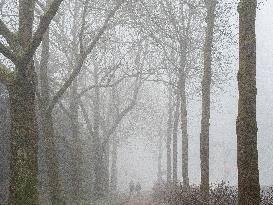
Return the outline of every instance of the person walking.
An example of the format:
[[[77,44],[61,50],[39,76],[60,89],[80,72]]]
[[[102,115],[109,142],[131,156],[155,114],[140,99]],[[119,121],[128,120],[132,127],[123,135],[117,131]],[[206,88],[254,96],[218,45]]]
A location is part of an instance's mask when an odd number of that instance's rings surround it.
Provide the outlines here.
[[[133,180],[131,180],[129,184],[130,197],[131,196],[133,195],[135,190],[135,186]]]
[[[141,184],[138,182],[136,185],[135,190],[138,196],[139,194],[140,196],[141,188]]]

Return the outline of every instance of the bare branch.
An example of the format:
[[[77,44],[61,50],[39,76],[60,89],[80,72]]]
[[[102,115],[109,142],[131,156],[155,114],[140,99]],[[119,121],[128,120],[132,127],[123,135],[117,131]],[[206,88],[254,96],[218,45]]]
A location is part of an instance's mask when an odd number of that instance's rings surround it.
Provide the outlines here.
[[[12,84],[13,82],[14,77],[14,73],[10,71],[9,72],[5,65],[1,64],[0,65],[0,80],[4,85],[8,86]]]
[[[121,6],[125,0],[122,0],[109,14],[105,20],[103,25],[95,37],[92,42],[89,46],[86,51],[81,51],[81,55],[79,56],[75,67],[69,77],[65,82],[63,85],[57,92],[53,98],[48,108],[48,111],[52,111],[55,105],[58,101],[63,95],[72,83],[76,77],[77,77],[81,70],[85,60],[94,48],[107,28],[110,20],[114,16],[117,11]]]
[[[137,76],[136,83],[136,84],[133,95],[133,98],[128,106],[123,110],[119,113],[118,114],[113,124],[109,130],[107,131],[106,138],[103,140],[102,145],[103,149],[104,149],[111,136],[115,131],[122,120],[135,106],[137,103],[137,99],[138,95],[141,85],[141,83],[137,81],[139,81],[138,77]]]
[[[103,88],[108,88],[116,86],[124,80],[129,77],[136,77],[137,74],[132,74],[134,75],[127,75],[122,77],[114,82],[110,83],[110,82],[106,84],[102,84],[98,85],[97,86],[98,87]],[[96,88],[96,86],[97,85],[93,85],[91,85],[89,86],[84,89],[79,93],[79,97],[81,97],[89,91],[95,88]]]
[[[1,41],[0,43],[0,53],[1,53],[7,58],[13,62],[15,64],[17,64],[17,60],[16,57],[9,48],[5,46]]]
[[[71,114],[65,107],[62,102],[59,102],[59,106],[62,111],[71,119],[73,119],[72,115]]]
[[[109,14],[106,18],[103,25],[97,34],[92,42],[84,53],[85,56],[87,56],[93,49],[96,45],[98,41],[99,41],[101,37],[104,33],[107,28],[110,21],[117,11],[122,5],[125,1],[126,0],[122,0]]]
[[[44,11],[46,7],[46,5],[44,5],[41,1],[37,0],[36,3],[40,8],[40,9]]]
[[[86,17],[88,4],[89,2],[89,0],[85,0],[84,5],[84,7],[82,17],[82,22],[79,34],[80,50],[81,51],[85,50],[84,49],[83,44],[84,34],[84,30],[86,23],[86,19],[85,19]]]
[[[51,4],[48,9],[42,17],[41,16],[40,22],[36,31],[33,36],[32,41],[28,47],[22,58],[22,62],[27,63],[30,61],[34,54],[36,50],[39,46],[43,38],[44,33],[45,33],[49,26],[52,20],[56,14],[63,0],[54,0]]]
[[[172,87],[177,89],[178,88],[177,84],[170,82],[172,81],[168,81],[161,79],[147,79],[144,81],[149,82],[160,82],[164,84],[165,85],[167,85],[172,86]]]
[[[9,44],[10,45],[14,44],[15,34],[9,30],[9,29],[4,22],[0,19],[0,35],[2,35],[6,40]]]
[[[48,108],[48,110],[50,113],[53,109],[55,105],[63,95],[72,83],[76,77],[77,77],[81,70],[82,66],[84,62],[84,60],[81,56],[76,66],[73,70],[69,77],[65,82],[63,85],[57,92],[54,96]]]

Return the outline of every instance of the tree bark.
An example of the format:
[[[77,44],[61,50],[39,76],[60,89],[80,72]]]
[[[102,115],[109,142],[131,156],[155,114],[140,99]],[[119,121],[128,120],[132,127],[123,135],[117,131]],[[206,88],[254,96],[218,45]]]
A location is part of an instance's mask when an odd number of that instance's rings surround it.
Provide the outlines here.
[[[27,69],[33,76],[17,76],[17,77],[14,83],[9,89],[11,124],[11,140],[10,175],[10,186],[9,203],[10,205],[25,204],[31,204],[35,205],[38,204],[38,175],[37,148],[38,134],[35,101],[35,91],[34,70],[33,65],[30,64]]]
[[[179,116],[180,98],[179,93],[177,93],[176,108],[175,108],[173,128],[173,183],[176,184],[177,182],[177,157],[178,153],[177,148],[177,142],[178,130]]]
[[[118,146],[118,140],[117,135],[115,132],[113,137],[112,152],[112,158],[111,175],[111,179],[110,184],[111,192],[114,193],[117,191],[117,172],[118,172],[117,168]]]
[[[10,125],[9,108],[8,103],[9,99],[7,93],[6,87],[0,83],[0,142],[1,140],[0,148],[1,152],[0,159],[0,186],[1,188],[0,193],[0,197],[2,204],[7,204],[8,196],[9,171],[10,157]]]
[[[187,117],[187,104],[186,87],[186,83],[185,74],[180,74],[180,78],[179,79],[180,83],[179,87],[181,88],[181,119],[182,139],[182,170],[183,186],[187,188],[188,186],[189,188],[188,166],[188,142]]]
[[[93,193],[94,191],[94,199],[97,200],[105,196],[104,190],[104,186],[103,179],[104,174],[102,173],[104,169],[103,157],[103,149],[101,145],[102,144],[98,144],[95,149],[95,154],[94,159],[95,157],[94,164],[94,174],[95,178],[94,187]]]
[[[104,169],[102,170],[103,172],[103,189],[106,196],[109,192],[110,175],[109,169],[110,163],[110,140],[108,140],[104,147],[103,151],[104,155],[103,160]]]
[[[35,107],[36,75],[33,63],[32,61],[27,64],[23,64],[16,67],[17,72],[13,84],[9,87],[11,126],[11,140],[10,177],[10,185],[9,204],[11,205],[24,204],[38,204],[38,164],[37,159],[38,145],[37,147],[38,139],[38,133],[36,112]],[[21,0],[19,6],[19,38],[22,48],[27,48],[27,47],[31,41],[32,35],[32,30],[34,15],[34,10],[35,0]]]
[[[102,161],[103,163],[103,148],[101,144],[100,135],[100,91],[98,77],[98,69],[95,65],[94,74],[94,79],[96,87],[95,88],[95,95],[93,103],[94,103],[94,136],[93,140],[94,162],[94,178],[95,176],[94,188],[93,193],[94,191],[94,198],[97,199],[101,198],[104,196],[102,171],[104,168]]]
[[[62,183],[59,171],[59,166],[57,149],[54,130],[52,113],[50,112],[44,112],[42,117],[43,121],[42,130],[46,148],[46,158],[47,170],[49,182],[50,200],[52,204],[53,205],[57,205],[65,203],[63,202],[64,198],[63,194]]]
[[[215,0],[206,1],[207,14],[206,19],[206,23],[207,23],[205,40],[204,47],[204,67],[202,85],[202,117],[201,122],[200,145],[200,150],[201,172],[201,183],[200,188],[203,202],[209,204],[209,137],[210,115],[210,102],[211,84],[212,70],[211,72],[212,58],[213,36],[215,20],[215,16],[216,2]]]
[[[180,98],[181,102],[180,106],[181,118],[182,142],[182,171],[183,185],[186,189],[187,188],[189,187],[188,166],[188,130],[187,109],[187,99],[186,86],[187,72],[188,72],[186,67],[188,48],[189,35],[192,15],[192,13],[190,10],[186,31],[182,39],[180,39],[180,67],[178,71],[178,88],[180,91]]]
[[[53,205],[57,205],[62,203],[63,198],[62,194],[62,186],[59,173],[58,166],[59,168],[58,161],[58,156],[56,144],[55,137],[52,112],[47,110],[50,102],[50,96],[49,92],[50,88],[49,86],[48,71],[49,49],[49,29],[44,35],[42,44],[42,48],[40,68],[40,86],[41,88],[40,95],[41,93],[39,105],[40,107],[42,124],[41,125],[42,133],[46,148],[46,157],[47,171],[49,180],[49,184],[50,200]]]
[[[241,0],[238,7],[239,15],[239,62],[238,83],[239,93],[238,112],[236,128],[237,136],[237,154],[238,176],[238,205],[243,205],[247,204],[252,205],[256,205],[260,204],[260,192],[259,175],[258,162],[257,139],[256,105],[256,97],[257,93],[256,84],[256,39],[255,28],[257,0]]]
[[[73,183],[72,194],[73,192],[72,198],[74,203],[78,203],[80,198],[82,178],[82,154],[81,143],[79,133],[79,112],[78,89],[78,80],[76,76],[70,86],[70,98],[69,107],[71,118],[70,118],[72,137],[72,151],[71,155],[72,161],[72,185]],[[77,56],[79,51],[78,46],[78,38],[83,38],[83,36],[78,36],[80,35],[77,29],[80,14],[79,12],[80,6],[80,2],[76,1],[73,10],[72,36],[72,45],[74,49],[70,51],[71,64],[77,64]],[[73,66],[71,69],[73,73]]]
[[[162,179],[162,154],[163,156],[162,152],[163,136],[160,132],[160,136],[158,137],[160,137],[158,145],[158,162],[157,167],[158,165],[157,170],[157,179],[158,183],[160,183],[161,185]]]
[[[158,133],[158,137],[159,137],[157,146],[158,148],[157,166],[157,181],[160,185],[161,184],[163,180],[162,177],[162,160],[163,152],[162,148],[164,135],[162,131],[163,131],[163,125],[162,127],[163,118],[161,118],[161,122],[158,129],[159,130]]]
[[[168,101],[168,118],[167,125],[166,140],[167,158],[167,183],[169,184],[171,183],[172,173],[171,155],[171,149],[172,135],[171,137],[172,129],[173,116],[172,103],[172,91],[171,87],[169,87],[168,92],[169,92]]]
[[[72,158],[72,174],[73,194],[73,201],[76,202],[80,199],[81,188],[82,178],[82,172],[81,174],[82,168],[82,151],[80,138],[79,133],[79,123],[78,119],[79,115],[79,103],[77,97],[78,96],[77,92],[78,88],[78,83],[76,78],[72,84],[70,91],[70,101],[71,127],[73,144],[72,153],[71,152]]]
[[[112,160],[111,173],[111,177],[110,184],[111,192],[114,193],[117,191],[117,184],[118,178],[117,174],[118,170],[117,164],[118,156],[118,147],[119,141],[118,136],[116,131],[113,132],[112,143]],[[113,100],[112,107],[112,111],[113,109],[112,115],[113,121],[118,118],[118,116],[120,112],[120,102],[117,90],[117,86],[113,86],[112,91],[112,102]]]

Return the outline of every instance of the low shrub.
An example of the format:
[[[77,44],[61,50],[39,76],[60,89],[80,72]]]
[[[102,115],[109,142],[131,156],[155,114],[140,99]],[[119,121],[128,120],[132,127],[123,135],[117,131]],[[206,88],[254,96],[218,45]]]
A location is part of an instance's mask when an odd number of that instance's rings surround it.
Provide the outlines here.
[[[181,184],[172,185],[162,182],[164,183],[158,183],[154,185],[153,190],[153,200],[158,204],[181,205],[205,205],[202,201],[200,191],[200,186],[192,185],[188,188],[183,187]],[[209,205],[237,205],[238,191],[236,187],[230,185],[229,183],[222,182],[218,184],[212,184],[210,188],[210,198]],[[261,187],[261,205],[273,205],[273,187]]]

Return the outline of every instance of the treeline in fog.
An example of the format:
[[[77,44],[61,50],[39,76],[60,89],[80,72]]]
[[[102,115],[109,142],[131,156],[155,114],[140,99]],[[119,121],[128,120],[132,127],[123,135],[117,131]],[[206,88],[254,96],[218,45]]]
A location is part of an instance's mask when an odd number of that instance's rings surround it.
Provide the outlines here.
[[[210,205],[248,205],[273,204],[272,179],[270,163],[272,142],[259,136],[271,136],[270,129],[265,126],[271,122],[269,106],[262,99],[270,99],[271,93],[266,90],[257,96],[261,83],[272,81],[269,75],[257,79],[257,74],[262,73],[267,62],[260,59],[262,48],[258,42],[272,43],[273,39],[256,41],[256,33],[262,33],[256,21],[257,14],[273,4],[269,1],[245,0],[236,1],[226,0],[17,0],[0,0],[0,183],[0,204],[17,205],[130,204]]]

